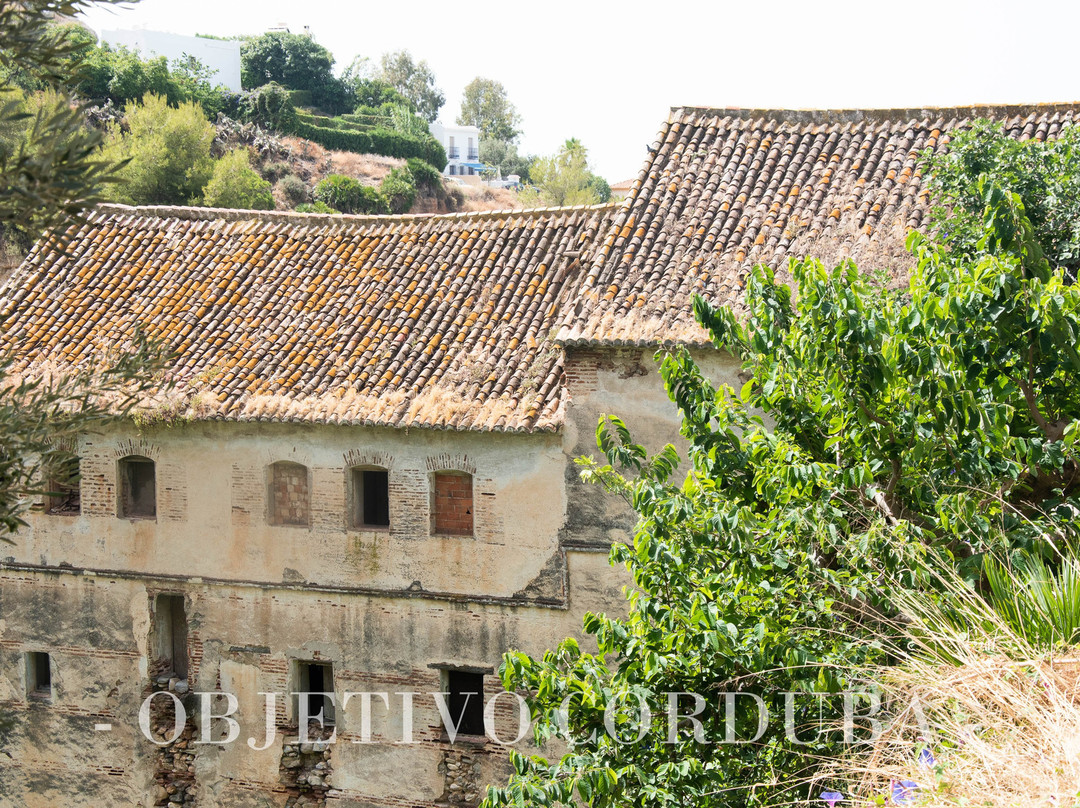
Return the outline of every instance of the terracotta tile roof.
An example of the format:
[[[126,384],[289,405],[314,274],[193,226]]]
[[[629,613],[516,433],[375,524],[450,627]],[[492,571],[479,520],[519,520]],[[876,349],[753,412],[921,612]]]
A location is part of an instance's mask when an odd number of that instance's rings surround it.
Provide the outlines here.
[[[563,344],[653,344],[664,341],[695,343],[706,340],[690,314],[690,296],[698,291],[717,302],[738,306],[746,273],[757,262],[783,269],[789,256],[813,255],[829,263],[850,255],[864,265],[902,272],[910,265],[903,244],[909,230],[923,225],[930,205],[916,161],[923,149],[943,149],[950,132],[981,116],[1004,121],[1014,137],[1039,139],[1055,136],[1062,126],[1080,118],[1080,104],[1015,107],[971,107],[951,109],[850,111],[717,110],[674,108],[584,281],[580,295],[558,336]]]
[[[71,240],[67,257],[37,248],[0,292],[0,316],[7,316],[1,341],[18,356],[16,374],[96,363],[107,349],[124,349],[138,325],[176,352],[171,372],[196,418],[280,420],[504,431],[555,430],[561,418],[563,357],[552,336],[595,246],[609,227],[613,208],[596,207],[413,217],[334,217],[196,209],[103,207]]]

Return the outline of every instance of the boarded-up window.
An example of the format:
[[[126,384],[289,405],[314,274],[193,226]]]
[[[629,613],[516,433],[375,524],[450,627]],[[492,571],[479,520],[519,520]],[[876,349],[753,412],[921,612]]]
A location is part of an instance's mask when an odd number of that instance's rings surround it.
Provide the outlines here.
[[[310,504],[309,473],[305,465],[288,462],[278,462],[270,466],[270,487],[269,496],[270,520],[272,524],[283,525],[306,526],[310,524]]]
[[[27,695],[32,698],[48,699],[52,697],[51,669],[51,663],[49,654],[44,652],[27,652],[26,657],[26,673]]]
[[[128,518],[156,518],[156,474],[154,461],[145,457],[133,455],[120,460],[118,466],[119,496],[119,515]]]
[[[460,535],[472,535],[474,527],[473,516],[473,480],[470,474],[455,472],[441,472],[433,475],[432,508],[432,532],[437,534]]]
[[[379,529],[389,527],[390,522],[389,505],[389,476],[387,470],[378,468],[352,468],[351,473],[351,509],[350,526],[357,528],[372,528]]]
[[[45,513],[56,515],[78,515],[81,510],[79,460],[78,456],[72,456],[61,463],[53,470],[48,485],[48,489],[45,500]]]
[[[188,653],[187,649],[188,629],[184,597],[182,595],[160,594],[156,597],[155,610],[155,631],[158,659],[162,664],[162,672],[172,672],[177,678],[186,680],[188,676]]]

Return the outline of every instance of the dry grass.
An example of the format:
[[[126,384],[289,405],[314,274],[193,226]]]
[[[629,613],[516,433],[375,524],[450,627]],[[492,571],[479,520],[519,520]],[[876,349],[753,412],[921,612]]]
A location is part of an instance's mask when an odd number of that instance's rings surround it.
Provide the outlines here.
[[[1080,806],[1080,658],[1073,654],[1055,658],[1030,646],[1012,630],[977,596],[962,593],[964,622],[950,624],[933,604],[912,595],[904,605],[916,647],[900,654],[904,663],[876,672],[890,716],[876,742],[835,763],[825,774],[825,783],[850,782],[847,805],[876,805],[891,802],[891,783],[910,779],[921,786],[913,805],[947,808],[966,806],[1009,808],[1016,806]],[[924,745],[935,757],[934,765],[920,764],[917,753]]]
[[[517,209],[523,207],[516,192],[509,189],[498,189],[485,186],[458,185],[466,199],[460,210],[469,212],[495,210]]]

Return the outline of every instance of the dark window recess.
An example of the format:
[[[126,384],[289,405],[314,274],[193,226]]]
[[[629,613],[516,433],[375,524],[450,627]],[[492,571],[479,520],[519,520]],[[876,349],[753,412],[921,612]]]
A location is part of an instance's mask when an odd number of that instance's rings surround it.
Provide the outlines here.
[[[169,667],[163,669],[163,673],[171,671],[178,679],[186,680],[188,676],[188,652],[187,648],[188,630],[184,597],[180,595],[159,594],[156,599],[155,616],[155,632],[157,640],[159,660]]]
[[[446,671],[448,696],[447,703],[451,720],[456,721],[458,734],[481,736],[485,734],[484,719],[484,709],[483,674],[454,670]]]
[[[62,463],[55,471],[48,485],[48,492],[46,500],[46,512],[55,515],[78,515],[81,510],[79,457],[71,457]]]
[[[353,527],[373,527],[384,528],[390,525],[388,471],[376,469],[353,469],[354,510]]]
[[[132,456],[122,459],[119,464],[120,503],[120,516],[132,518],[156,518],[156,474],[154,461],[146,457]]]
[[[50,655],[46,652],[29,652],[26,657],[27,692],[29,697],[50,698],[52,693]]]
[[[321,694],[334,692],[332,664],[319,662],[297,662],[297,683],[296,692],[299,693],[298,699],[306,699],[307,713],[310,718],[316,718],[321,712],[324,726],[334,724],[334,708],[329,698]],[[300,715],[298,702],[297,720],[299,723]]]

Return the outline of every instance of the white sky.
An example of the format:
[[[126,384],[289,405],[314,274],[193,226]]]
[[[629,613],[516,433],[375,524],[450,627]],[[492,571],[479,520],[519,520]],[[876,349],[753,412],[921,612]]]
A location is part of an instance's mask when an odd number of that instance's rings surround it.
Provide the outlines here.
[[[256,34],[283,22],[295,33],[310,25],[314,38],[334,54],[339,72],[358,54],[376,58],[384,52],[408,48],[415,58],[427,60],[447,98],[440,120],[452,124],[458,113],[462,89],[477,74],[502,81],[523,119],[522,152],[552,154],[567,137],[578,137],[589,150],[592,167],[613,183],[635,176],[671,105],[791,108],[842,107],[908,107],[1080,100],[1080,3],[1075,0],[939,0],[932,2],[865,0],[752,0],[595,2],[591,0],[548,0],[532,3],[492,0],[433,2],[413,0],[144,0],[126,9],[99,7],[85,17],[94,30],[142,27],[182,34]]]

